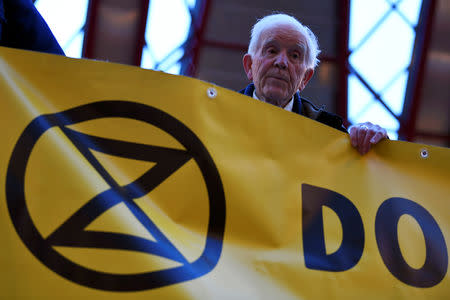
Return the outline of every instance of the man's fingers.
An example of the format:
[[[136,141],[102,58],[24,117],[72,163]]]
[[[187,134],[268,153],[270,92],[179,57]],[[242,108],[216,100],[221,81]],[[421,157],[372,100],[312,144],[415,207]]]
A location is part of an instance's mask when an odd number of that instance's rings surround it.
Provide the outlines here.
[[[357,148],[358,152],[363,155],[367,153],[370,149],[373,144],[376,144],[383,139],[387,137],[387,133],[386,130],[379,126],[368,122],[360,124],[354,125],[349,128],[349,132],[351,143],[353,147]]]
[[[368,128],[367,126],[363,124],[363,125],[360,126],[359,125],[357,137],[358,135],[357,143],[358,151],[362,154],[364,154],[365,149],[364,142],[367,134]]]
[[[362,151],[360,151],[361,154],[365,154],[370,150],[371,144],[371,140],[376,136],[377,132],[374,128],[369,128],[366,133],[365,138],[361,145]]]
[[[386,137],[386,134],[382,133],[384,132],[378,131],[377,131],[375,135],[370,139],[370,143],[372,144],[376,144],[384,138]]]
[[[352,146],[355,147],[358,145],[357,126],[351,126],[349,129],[349,133]]]

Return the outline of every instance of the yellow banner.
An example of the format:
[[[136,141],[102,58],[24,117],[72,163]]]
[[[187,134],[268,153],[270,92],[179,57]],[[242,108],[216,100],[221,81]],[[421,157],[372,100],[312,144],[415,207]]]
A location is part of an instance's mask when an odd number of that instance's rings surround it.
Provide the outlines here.
[[[110,63],[72,59],[58,56],[0,48],[0,78],[2,145],[0,152],[2,192],[0,201],[1,267],[0,279],[1,299],[347,299],[447,299],[450,294],[448,270],[450,154],[449,149],[395,141],[383,141],[366,156],[361,156],[351,146],[347,135],[311,120],[199,80]]]

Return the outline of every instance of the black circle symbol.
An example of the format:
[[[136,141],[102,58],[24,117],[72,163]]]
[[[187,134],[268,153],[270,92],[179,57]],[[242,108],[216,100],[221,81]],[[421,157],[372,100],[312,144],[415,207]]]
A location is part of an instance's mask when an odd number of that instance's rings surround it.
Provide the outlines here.
[[[152,289],[191,280],[207,274],[217,265],[222,251],[225,223],[225,196],[220,176],[210,154],[196,135],[181,122],[165,112],[150,106],[128,101],[112,100],[91,103],[57,113],[38,116],[27,126],[21,135],[13,151],[9,162],[6,179],[6,194],[8,210],[15,229],[23,242],[36,258],[49,268],[61,276],[78,284],[97,289],[113,291],[135,291]],[[73,137],[73,141],[77,141],[77,135],[65,126],[91,120],[114,117],[132,119],[144,122],[159,128],[175,138],[187,151],[171,153],[172,157],[181,157],[177,167],[172,159],[166,159],[158,148],[150,146],[150,152],[159,154],[159,159],[175,170],[191,157],[199,168],[206,186],[209,200],[209,219],[205,246],[199,258],[192,262],[188,262],[174,250],[166,256],[183,263],[181,266],[144,273],[132,274],[116,274],[102,272],[87,268],[75,263],[63,256],[53,248],[58,240],[58,231],[48,238],[42,236],[33,222],[28,210],[25,195],[25,174],[31,153],[39,138],[48,130],[57,126]],[[132,184],[124,187],[115,187],[93,198],[98,203],[110,207],[116,203],[112,200],[112,204],[106,204],[110,199],[127,198],[132,198],[137,195]],[[147,180],[155,177],[156,172],[160,175],[169,172],[164,168],[154,168],[158,170],[150,173]],[[96,139],[91,146],[95,147],[102,143],[107,145],[108,140]],[[144,245],[140,248],[148,247],[139,241],[133,240],[133,247]],[[120,243],[123,249],[128,249],[125,243]],[[127,142],[115,141],[120,146]],[[164,255],[163,250],[157,255]],[[190,157],[184,160],[183,155]],[[145,221],[146,216],[140,216]],[[152,184],[158,185],[161,181]]]

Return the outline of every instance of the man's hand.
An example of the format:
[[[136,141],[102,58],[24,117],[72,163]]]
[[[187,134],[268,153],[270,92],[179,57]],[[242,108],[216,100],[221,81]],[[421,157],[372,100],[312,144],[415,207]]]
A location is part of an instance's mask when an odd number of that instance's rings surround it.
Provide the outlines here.
[[[362,155],[366,154],[370,149],[372,145],[376,144],[383,139],[387,138],[387,131],[383,128],[377,125],[375,125],[369,122],[353,125],[348,129],[352,146],[356,148],[359,152]]]

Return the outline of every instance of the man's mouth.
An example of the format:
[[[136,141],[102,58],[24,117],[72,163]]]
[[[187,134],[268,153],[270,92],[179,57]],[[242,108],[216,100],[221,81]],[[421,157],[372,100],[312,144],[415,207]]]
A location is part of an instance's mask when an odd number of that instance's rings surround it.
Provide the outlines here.
[[[277,75],[270,75],[267,77],[274,79],[280,80],[286,82],[288,82],[288,79],[285,77]]]

